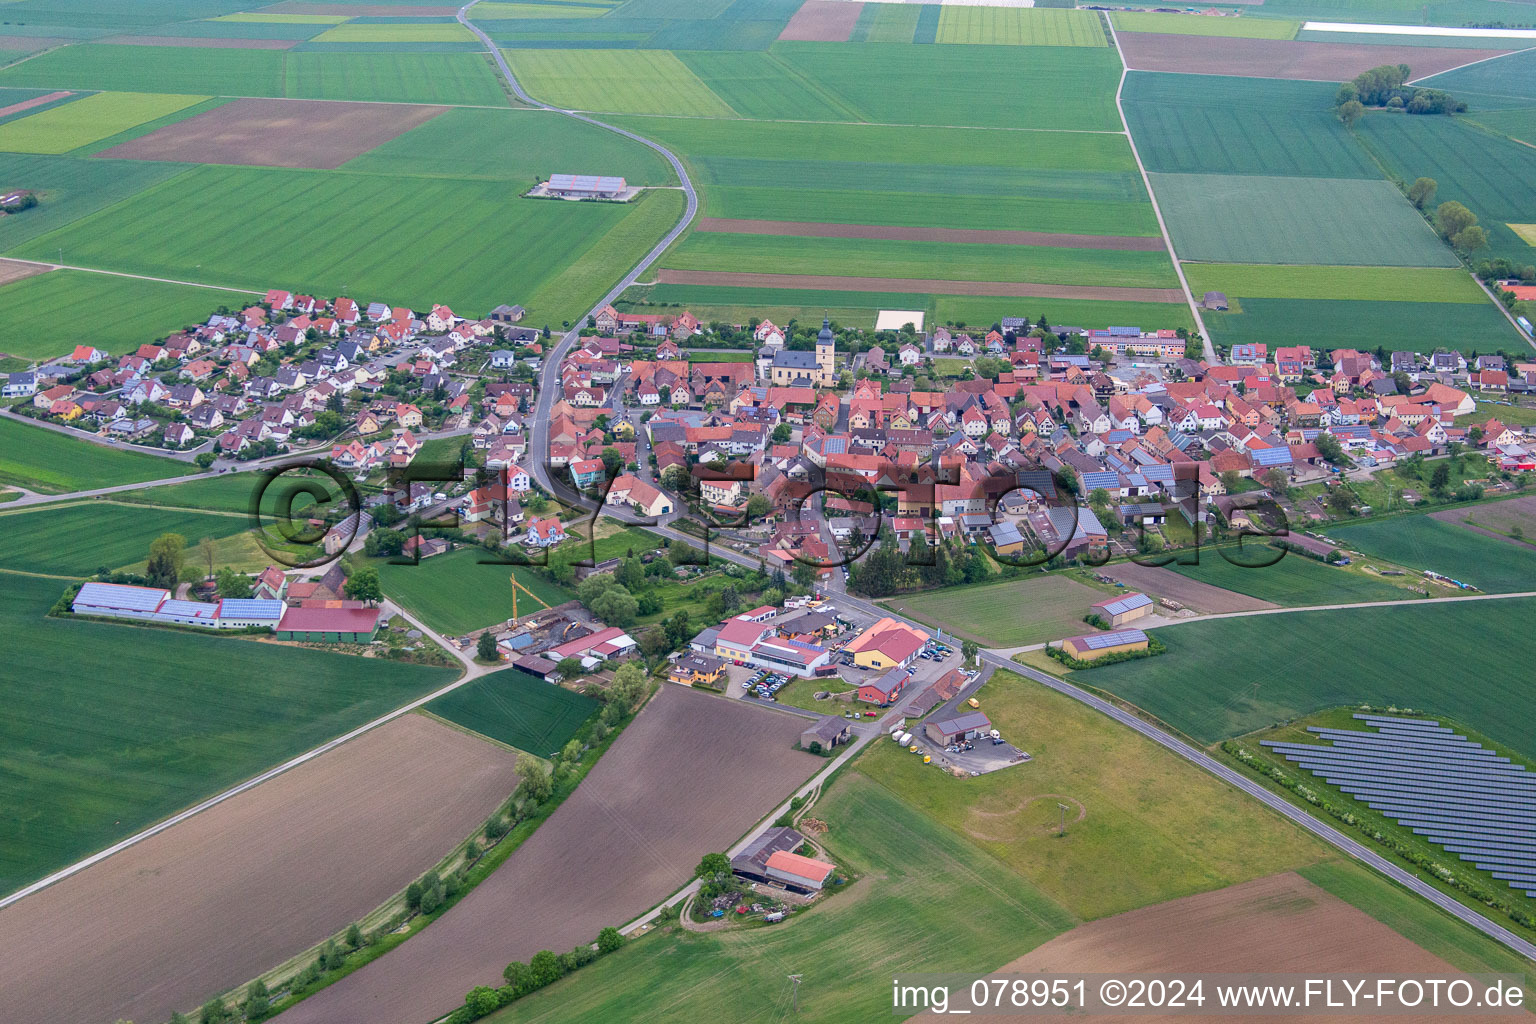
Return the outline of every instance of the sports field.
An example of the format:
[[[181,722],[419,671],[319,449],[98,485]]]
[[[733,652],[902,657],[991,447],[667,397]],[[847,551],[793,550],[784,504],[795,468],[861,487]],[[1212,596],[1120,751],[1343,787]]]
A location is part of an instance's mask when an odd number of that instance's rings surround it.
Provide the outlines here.
[[[599,707],[598,702],[581,694],[545,682],[517,669],[508,669],[478,679],[426,705],[426,710],[465,728],[541,757],[553,756],[570,740],[577,730]]]
[[[63,248],[73,262],[136,273],[260,290],[278,281],[303,281],[316,292],[338,294],[345,290],[393,296],[418,308],[440,301],[468,314],[483,313],[512,295],[541,297],[523,300],[532,315],[558,323],[585,310],[622,271],[615,272],[596,287],[540,292],[569,266],[598,248],[607,266],[631,266],[661,233],[613,244],[609,234],[629,217],[645,217],[655,195],[628,204],[562,203],[517,199],[502,183],[300,170],[206,166],[195,168],[169,186],[156,187],[21,247],[43,259]],[[413,258],[405,261],[377,239],[409,236]],[[486,264],[499,267],[493,278],[482,273]],[[310,228],[323,220],[328,230],[317,233]],[[293,237],[309,239],[305,246],[293,245]]]
[[[1093,669],[1092,684],[1127,699],[1204,744],[1239,735],[1330,706],[1367,703],[1453,716],[1529,756],[1536,755],[1536,697],[1527,683],[1529,673],[1519,644],[1489,643],[1489,637],[1517,636],[1536,609],[1530,598],[1428,606],[1406,602],[1390,607],[1298,613],[1187,623],[1156,632],[1169,651],[1163,656]]]
[[[23,509],[6,513],[0,520],[8,542],[0,550],[0,568],[81,577],[95,573],[100,568],[116,569],[146,560],[150,543],[162,533],[180,533],[186,538],[189,549],[204,537],[222,538],[240,532],[250,526],[245,517],[87,501],[55,509]]]
[[[1523,265],[1533,258],[1533,248],[1507,227],[1508,222],[1527,223],[1536,207],[1536,149],[1478,128],[1458,118],[1374,115],[1365,117],[1356,128],[1362,140],[1396,176],[1409,182],[1423,175],[1437,180],[1436,203],[1458,199],[1474,211],[1488,234],[1489,248],[1478,253],[1478,257],[1503,256]]]
[[[182,476],[197,470],[187,462],[117,449],[70,437],[64,433],[0,417],[0,482],[43,493],[51,494]]]
[[[521,49],[505,51],[517,77],[532,96],[561,107],[585,110],[642,114],[677,114],[708,117],[732,117],[736,113],[671,52],[655,50],[613,50],[597,54],[582,51]]]
[[[883,602],[886,607],[942,629],[947,633],[973,639],[989,647],[1023,646],[1096,631],[1083,621],[1093,603],[1111,596],[1060,575],[1053,574],[900,596]]]
[[[1215,262],[1384,266],[1454,266],[1457,259],[1389,181],[1218,174],[1150,174],[1180,257]]]
[[[96,93],[74,102],[45,110],[35,115],[0,125],[0,151],[59,154],[111,136],[202,102],[208,97],[197,96],[125,93]]]
[[[1296,21],[1250,17],[1213,17],[1163,13],[1116,11],[1109,16],[1116,31],[1184,35],[1241,37],[1271,39],[1292,39],[1301,24]]]
[[[1336,541],[1373,557],[1385,559],[1412,570],[1433,571],[1470,584],[1487,593],[1536,591],[1536,552],[1529,547],[1477,534],[1462,526],[1425,515],[1413,515],[1330,529],[1329,535]],[[1455,596],[1459,591],[1431,586],[1437,596]]]
[[[1347,568],[1333,567],[1304,556],[1288,553],[1275,564],[1259,567],[1234,564],[1215,549],[1201,550],[1199,565],[1170,564],[1168,568],[1190,579],[1285,606],[1296,606],[1408,599],[1416,596],[1411,592]],[[1260,562],[1275,554],[1274,548],[1258,547],[1255,555],[1232,552],[1234,558]]]
[[[1380,171],[1340,122],[1332,109],[1334,86],[1327,83],[1167,73],[1133,72],[1127,75],[1123,99],[1127,120],[1147,170],[1163,172],[1380,179]]]
[[[1097,12],[1062,9],[1047,9],[944,5],[940,10],[935,42],[943,44],[995,44],[1080,47],[1109,45]]]
[[[1206,312],[1202,316],[1214,340],[1225,345],[1259,341],[1272,347],[1309,344],[1308,337],[1316,339],[1316,324],[1328,324],[1330,344],[1367,350],[1383,347],[1389,350],[1423,351],[1446,346],[1460,351],[1497,352],[1518,343],[1518,336],[1493,303],[1374,301],[1307,299],[1238,298],[1242,312]]]
[[[452,671],[169,630],[43,618],[62,591],[61,581],[6,575],[0,589],[0,647],[7,651],[9,671],[0,676],[0,693],[9,712],[0,721],[0,891],[4,893],[449,681]],[[123,679],[123,665],[137,666],[131,681]]]
[[[377,562],[386,596],[421,617],[430,627],[451,635],[461,635],[512,618],[512,587],[508,576],[516,575],[519,583],[529,591],[518,593],[518,612],[524,616],[570,600],[572,595],[525,567],[479,564],[490,557],[483,549],[473,546],[423,560],[418,564],[393,564],[384,559]]]
[[[1254,298],[1360,300],[1409,302],[1486,304],[1489,300],[1470,275],[1458,269],[1330,266],[1278,266],[1219,264],[1186,264],[1184,269],[1192,290],[1198,293],[1208,290],[1224,291],[1230,297]]]
[[[23,279],[0,288],[0,324],[30,324],[25,331],[8,332],[0,342],[0,351],[30,359],[44,359],[67,354],[86,337],[93,346],[116,356],[134,351],[142,344],[160,340],[188,325],[202,323],[221,305],[237,309],[258,298],[252,295],[78,271],[60,270]],[[38,311],[51,311],[56,315],[38,316]]]

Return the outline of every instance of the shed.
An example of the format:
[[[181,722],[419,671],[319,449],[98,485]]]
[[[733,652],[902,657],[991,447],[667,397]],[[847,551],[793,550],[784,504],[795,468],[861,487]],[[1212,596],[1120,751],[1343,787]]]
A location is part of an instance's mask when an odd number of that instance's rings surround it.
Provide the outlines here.
[[[788,888],[806,892],[819,891],[833,871],[835,866],[831,863],[781,850],[769,856],[765,864],[767,877],[772,881],[779,882]]]
[[[1096,603],[1090,607],[1113,629],[1118,629],[1124,624],[1149,614],[1153,611],[1153,603],[1147,595],[1137,592],[1122,595],[1117,598]]]
[[[924,725],[924,734],[931,742],[944,746],[961,740],[972,739],[988,733],[992,726],[987,716],[979,711],[971,711],[952,717],[927,721]]]
[[[813,742],[819,744],[821,750],[828,751],[835,747],[848,741],[851,736],[851,728],[847,720],[839,717],[825,716],[801,732],[800,744],[803,749],[810,750]]]

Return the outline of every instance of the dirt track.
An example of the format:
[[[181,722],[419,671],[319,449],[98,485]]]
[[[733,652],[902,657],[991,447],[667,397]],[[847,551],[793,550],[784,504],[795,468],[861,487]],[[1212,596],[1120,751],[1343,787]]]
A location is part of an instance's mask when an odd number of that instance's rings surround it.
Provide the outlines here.
[[[286,39],[273,39],[160,36],[115,36],[94,41],[109,44],[143,46],[277,50],[285,50],[296,46],[300,40]]]
[[[902,279],[672,270],[660,270],[657,276],[658,283],[741,287],[935,294],[1173,303],[1183,302],[1183,293],[1178,289],[1070,286],[1032,283],[952,281],[928,279]]]
[[[1165,251],[1161,237],[1105,236],[1005,230],[963,229],[712,218],[698,220],[696,231],[764,235],[885,240],[903,240],[955,243],[1040,246],[1048,247],[1126,251]]]
[[[1000,969],[997,973],[1113,973],[1121,975],[1186,972],[1216,973],[1283,972],[1323,974],[1351,973],[1427,978],[1456,976],[1456,969],[1383,924],[1295,874],[1288,872],[1094,921],[1067,932]],[[1067,1015],[990,1016],[987,1020],[1036,1024],[1082,1024],[1089,1021],[1123,1021],[1125,1016],[1077,1014]],[[1432,1024],[1447,1019],[1484,1022],[1508,1020],[1508,1016],[1447,1016],[1429,1013],[1391,1016],[1391,1020],[1408,1024]],[[1287,1015],[1291,1021],[1365,1022],[1383,1020],[1380,1016],[1313,1015]],[[1251,1016],[1211,1014],[1193,1018],[1218,1024],[1240,1024],[1258,1019]],[[934,1020],[937,1015],[923,1014],[913,1019]]]
[[[847,42],[863,8],[862,3],[845,0],[805,0],[778,36],[779,40],[838,42]]]
[[[512,752],[418,715],[407,715],[168,830],[0,912],[0,1022],[64,1021],[102,1024],[117,1018],[162,1022],[175,1010],[189,1011],[217,992],[244,982],[358,919],[409,883],[478,825],[516,785]]]
[[[1490,58],[1508,51],[1239,38],[1124,32],[1118,37],[1127,67],[1134,70],[1314,80],[1340,82],[1378,65],[1408,63],[1416,79],[1478,60]]]
[[[1211,614],[1276,608],[1278,605],[1194,580],[1166,568],[1139,565],[1133,562],[1108,565],[1101,570],[1103,574],[1155,597],[1166,597],[1202,613]],[[1202,557],[1220,557],[1209,551]]]
[[[807,720],[667,684],[634,721],[573,794],[505,864],[444,917],[400,947],[280,1016],[280,1024],[422,1024],[462,1003],[465,992],[477,984],[501,984],[501,971],[510,960],[526,961],[541,948],[564,951],[595,938],[600,928],[632,920],[686,882],[703,853],[726,849],[775,804],[826,762],[791,748]]]
[[[35,263],[17,260],[0,258],[0,286],[50,271],[50,267],[44,264]]]
[[[129,159],[323,169],[333,169],[448,110],[441,106],[276,99],[239,99],[98,153],[101,158]]]

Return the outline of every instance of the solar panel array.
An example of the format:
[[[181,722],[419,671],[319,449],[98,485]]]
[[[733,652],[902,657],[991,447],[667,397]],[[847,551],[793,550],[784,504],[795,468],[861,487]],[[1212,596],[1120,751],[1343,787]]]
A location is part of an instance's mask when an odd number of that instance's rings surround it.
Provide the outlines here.
[[[1366,714],[1353,715],[1373,731],[1309,727],[1308,731],[1330,742],[1326,746],[1263,740],[1262,745],[1458,857],[1531,898],[1536,898],[1536,774],[1433,720]]]

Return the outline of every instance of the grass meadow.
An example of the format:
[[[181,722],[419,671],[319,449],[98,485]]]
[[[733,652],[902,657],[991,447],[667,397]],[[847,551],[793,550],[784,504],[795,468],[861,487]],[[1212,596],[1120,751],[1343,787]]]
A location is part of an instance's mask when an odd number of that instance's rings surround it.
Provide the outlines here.
[[[1189,623],[1156,631],[1169,650],[1164,656],[1093,669],[1082,680],[1129,701],[1207,745],[1335,705],[1366,704],[1401,707],[1458,718],[1529,757],[1536,754],[1536,697],[1527,683],[1529,674],[1522,649],[1507,639],[1520,636],[1536,605],[1530,598],[1442,605],[1403,604],[1376,608],[1293,613]]]
[[[45,509],[19,509],[0,517],[8,543],[0,551],[0,568],[81,577],[93,574],[101,567],[116,569],[144,561],[151,542],[163,533],[178,533],[186,537],[189,548],[204,537],[222,538],[244,531],[249,524],[244,516],[195,512],[85,500],[77,504]]]
[[[427,704],[426,710],[457,725],[540,757],[548,757],[558,752],[599,706],[596,701],[581,694],[549,684],[517,669],[508,669],[478,679]]]
[[[0,484],[8,484],[43,493],[52,494],[181,476],[196,471],[195,467],[181,461],[113,448],[74,438],[59,432],[0,417]]]
[[[1411,569],[1434,571],[1470,584],[1487,593],[1536,591],[1536,552],[1525,546],[1477,534],[1456,523],[1448,523],[1423,515],[1395,517],[1357,525],[1346,525],[1329,529],[1329,536],[1338,543]]]
[[[0,125],[0,150],[12,152],[60,154],[121,133],[146,122],[158,119],[203,102],[208,97],[179,95],[123,93],[97,93],[70,103],[47,109],[33,116]]]
[[[115,356],[135,351],[140,345],[161,339],[188,325],[204,322],[221,304],[237,309],[257,298],[246,294],[72,270],[58,270],[30,277],[0,287],[0,324],[32,323],[33,327],[0,340],[0,349],[23,358],[41,360],[68,353],[83,340]],[[35,317],[39,309],[66,315]]]
[[[6,893],[449,681],[451,671],[172,630],[44,618],[63,590],[61,581],[6,575],[0,589],[0,648],[5,649],[9,671],[0,675],[0,697],[8,712],[0,721],[0,891]]]
[[[570,600],[572,595],[526,567],[480,563],[491,555],[478,547],[468,547],[411,564],[395,564],[383,559],[376,561],[386,596],[417,615],[436,630],[457,636],[512,618],[512,587],[508,577],[515,575],[522,586],[539,600],[531,599],[526,591],[518,594],[518,612],[524,616]]]
[[[1097,631],[1083,621],[1092,604],[1109,596],[1058,574],[1032,577],[900,596],[883,602],[889,608],[951,633],[967,637],[992,647],[1023,646]]]

